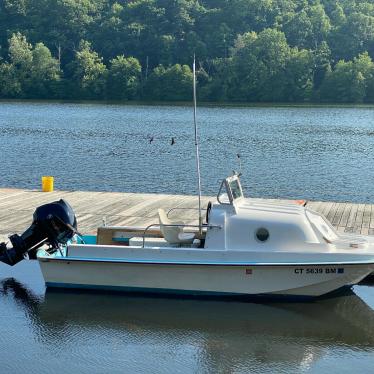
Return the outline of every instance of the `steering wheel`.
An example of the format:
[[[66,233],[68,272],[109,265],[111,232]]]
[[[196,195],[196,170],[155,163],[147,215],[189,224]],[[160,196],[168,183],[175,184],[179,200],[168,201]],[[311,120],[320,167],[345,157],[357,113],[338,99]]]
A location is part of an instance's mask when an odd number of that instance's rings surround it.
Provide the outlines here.
[[[212,205],[211,201],[209,201],[207,206],[206,215],[206,222],[208,225],[209,221],[209,218],[212,206]]]

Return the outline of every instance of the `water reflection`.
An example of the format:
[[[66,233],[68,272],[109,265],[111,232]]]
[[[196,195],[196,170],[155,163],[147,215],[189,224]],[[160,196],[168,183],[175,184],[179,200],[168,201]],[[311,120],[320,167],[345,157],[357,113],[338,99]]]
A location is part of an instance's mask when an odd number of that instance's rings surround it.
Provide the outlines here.
[[[41,302],[43,298],[39,295],[34,294],[32,290],[31,290],[25,285],[16,279],[9,277],[11,278],[6,278],[0,281],[0,294],[5,297],[12,297],[13,299],[21,304],[31,308],[33,308]]]
[[[64,351],[74,357],[90,357],[108,368],[118,359],[125,357],[147,357],[149,368],[164,364],[171,369],[186,366],[191,370],[228,372],[244,371],[252,367],[266,367],[270,370],[301,368],[306,369],[328,353],[330,349],[340,348],[364,351],[372,351],[374,347],[374,312],[363,300],[350,291],[343,297],[325,299],[310,303],[270,303],[266,304],[226,301],[150,298],[121,295],[47,291],[44,295],[35,295],[31,289],[14,279],[9,278],[0,282],[0,299],[13,301],[17,308],[22,310],[30,321],[37,342],[52,352]],[[165,362],[160,361],[159,353],[164,354]]]

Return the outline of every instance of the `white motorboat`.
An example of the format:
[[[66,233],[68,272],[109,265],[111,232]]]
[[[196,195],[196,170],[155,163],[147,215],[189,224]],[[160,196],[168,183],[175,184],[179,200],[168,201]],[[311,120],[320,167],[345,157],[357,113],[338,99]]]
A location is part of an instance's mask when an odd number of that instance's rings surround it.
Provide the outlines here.
[[[193,225],[170,221],[166,213],[159,209],[159,222],[144,228],[126,227],[100,227],[94,243],[70,243],[76,232],[77,224],[74,213],[69,204],[62,200],[36,208],[32,225],[20,236],[16,234],[9,237],[12,247],[8,248],[6,243],[0,243],[0,261],[12,266],[44,244],[49,244],[49,249],[39,249],[37,256],[47,287],[105,289],[144,292],[214,295],[245,296],[263,295],[268,296],[294,296],[317,297],[357,283],[374,271],[374,240],[369,237],[338,234],[323,216],[303,206],[267,202],[244,198],[239,176],[235,174],[223,180],[215,203],[207,205],[205,224],[202,220],[199,155],[196,119],[196,79],[194,79],[194,112],[196,159],[199,199],[199,224]],[[195,63],[193,70],[195,76]]]
[[[122,227],[102,227],[98,229],[97,244],[69,244],[54,253],[39,249],[38,258],[47,287],[103,289],[155,293],[249,296],[261,295],[270,296],[293,296],[316,297],[357,283],[374,271],[374,241],[369,237],[339,234],[323,216],[305,207],[291,203],[284,204],[244,198],[238,174],[223,180],[216,202],[208,206],[206,222],[201,225],[188,225],[170,222],[163,211],[159,211],[159,222],[146,228]]]

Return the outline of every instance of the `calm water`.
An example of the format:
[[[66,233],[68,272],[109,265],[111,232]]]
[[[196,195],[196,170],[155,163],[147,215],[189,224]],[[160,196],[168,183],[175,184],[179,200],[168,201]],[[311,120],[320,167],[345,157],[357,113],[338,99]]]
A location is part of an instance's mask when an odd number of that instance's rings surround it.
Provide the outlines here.
[[[0,185],[6,187],[40,188],[40,175],[55,175],[56,188],[69,189],[145,192],[196,193],[196,183],[192,115],[192,109],[188,107],[164,106],[129,106],[92,104],[18,103],[4,103],[0,104],[0,138],[1,142]],[[236,154],[240,152],[242,160],[243,182],[247,194],[258,197],[281,197],[369,202],[374,202],[374,108],[274,108],[270,107],[234,108],[211,107],[198,109],[198,117],[201,139],[201,166],[203,177],[203,193],[215,194],[219,185],[219,181],[234,169],[238,169]],[[175,145],[170,144],[173,136]]]
[[[256,303],[244,302],[133,297],[124,295],[80,293],[45,292],[42,278],[36,261],[19,263],[14,269],[0,264],[1,277],[0,286],[0,345],[2,352],[1,373],[135,373],[139,372],[156,373],[307,373],[371,373],[374,369],[374,286],[356,286],[353,292],[341,297],[327,299],[311,303]]]
[[[46,292],[38,264],[32,261],[20,263],[14,269],[0,264],[0,346],[2,353],[0,373],[138,373],[277,373],[374,372],[374,284],[356,286],[353,291],[342,296],[309,303],[260,303],[204,300],[133,297],[123,295]],[[56,179],[56,187],[62,189],[107,190],[182,193],[193,193],[195,189],[192,116],[190,108],[99,105],[0,103],[1,175],[0,185],[4,187],[40,188],[40,175],[53,174]],[[243,162],[243,181],[247,194],[258,196],[363,201],[374,202],[374,108],[199,108],[204,194],[215,194],[220,179],[236,167],[236,153],[241,153]],[[176,144],[169,145],[173,136]]]

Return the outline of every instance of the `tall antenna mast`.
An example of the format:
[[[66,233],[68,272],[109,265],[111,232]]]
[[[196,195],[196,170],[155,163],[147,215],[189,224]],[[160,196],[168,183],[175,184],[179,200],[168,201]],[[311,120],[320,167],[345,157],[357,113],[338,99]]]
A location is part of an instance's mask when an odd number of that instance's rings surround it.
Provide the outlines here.
[[[193,91],[194,113],[194,120],[195,140],[196,160],[196,164],[198,180],[198,194],[199,216],[199,232],[201,235],[202,231],[202,227],[201,206],[201,186],[200,163],[199,154],[198,135],[198,131],[196,117],[197,108],[196,97],[196,71],[195,56],[194,54],[193,67]]]

